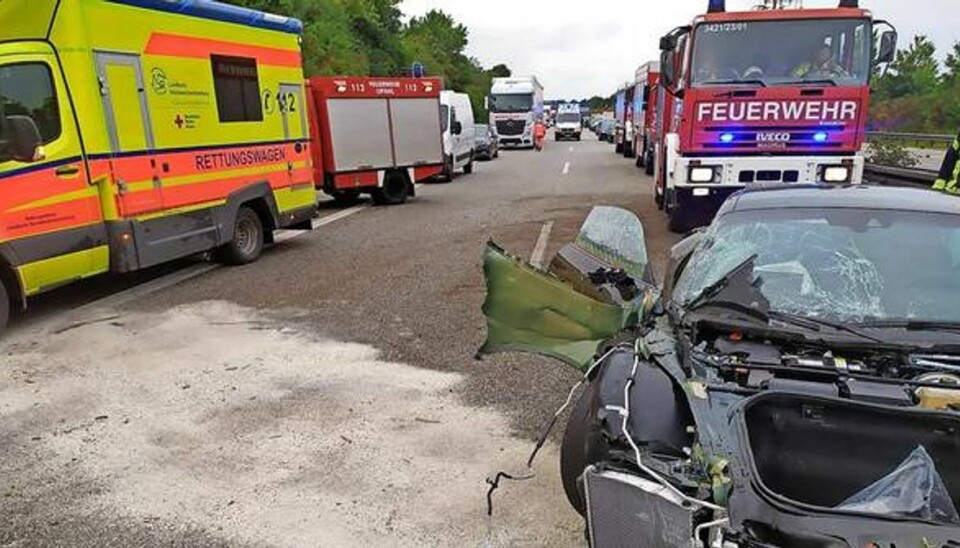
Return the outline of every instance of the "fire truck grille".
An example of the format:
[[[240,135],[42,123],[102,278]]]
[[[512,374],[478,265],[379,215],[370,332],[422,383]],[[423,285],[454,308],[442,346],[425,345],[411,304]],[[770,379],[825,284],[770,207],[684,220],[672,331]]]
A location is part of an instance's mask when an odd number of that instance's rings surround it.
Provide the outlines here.
[[[524,120],[502,120],[496,122],[496,129],[498,134],[502,136],[518,136],[523,134],[525,126]]]

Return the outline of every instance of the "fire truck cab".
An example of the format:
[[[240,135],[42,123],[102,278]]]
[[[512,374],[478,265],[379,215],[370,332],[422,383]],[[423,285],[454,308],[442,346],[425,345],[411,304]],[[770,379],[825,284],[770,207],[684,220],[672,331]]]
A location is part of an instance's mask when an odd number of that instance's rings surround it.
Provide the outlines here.
[[[785,0],[770,0],[758,10],[743,12],[726,12],[723,0],[710,0],[708,13],[696,18],[690,26],[679,27],[661,39],[661,83],[672,99],[659,122],[656,179],[656,201],[669,215],[671,228],[679,232],[708,223],[727,197],[747,185],[766,182],[852,184],[862,180],[864,162],[861,150],[865,135],[869,97],[869,80],[874,65],[891,61],[896,51],[896,31],[888,24],[874,20],[870,11],[859,8],[857,0],[842,0],[838,8],[802,9]],[[874,34],[882,26],[888,27],[875,45]]]

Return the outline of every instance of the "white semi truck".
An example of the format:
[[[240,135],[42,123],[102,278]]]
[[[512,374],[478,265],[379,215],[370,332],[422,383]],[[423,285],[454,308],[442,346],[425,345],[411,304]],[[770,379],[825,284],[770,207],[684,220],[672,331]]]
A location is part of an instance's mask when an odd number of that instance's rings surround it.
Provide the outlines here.
[[[537,120],[542,119],[544,106],[543,99],[543,87],[535,76],[521,77],[494,78],[488,100],[488,109],[490,113],[490,124],[496,131],[501,147],[530,148],[534,147],[534,124]]]

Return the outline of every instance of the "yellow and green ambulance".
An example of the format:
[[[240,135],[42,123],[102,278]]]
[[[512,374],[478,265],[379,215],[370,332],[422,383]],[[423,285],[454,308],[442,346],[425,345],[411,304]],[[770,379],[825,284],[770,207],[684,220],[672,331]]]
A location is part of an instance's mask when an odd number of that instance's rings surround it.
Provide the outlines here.
[[[129,272],[212,249],[226,262],[240,264],[254,261],[277,228],[309,228],[316,209],[310,157],[300,42],[300,21],[218,3],[183,0],[0,0],[0,283],[0,326],[6,323],[11,303],[23,306],[29,297],[64,284],[106,272]]]

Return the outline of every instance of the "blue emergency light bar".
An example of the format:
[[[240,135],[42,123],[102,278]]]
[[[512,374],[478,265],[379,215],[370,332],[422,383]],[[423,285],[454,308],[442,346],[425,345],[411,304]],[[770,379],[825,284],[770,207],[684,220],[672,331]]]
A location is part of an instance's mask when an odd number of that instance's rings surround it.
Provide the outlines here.
[[[732,133],[724,133],[720,135],[720,141],[723,143],[730,143],[734,141],[736,136]]]
[[[726,11],[725,6],[725,0],[709,0],[708,13],[721,13]]]
[[[297,19],[263,12],[231,5],[211,0],[108,0],[111,2],[136,7],[186,15],[238,24],[253,27],[279,31],[298,35],[302,33],[303,27],[302,23]]]
[[[820,131],[822,132],[818,132],[813,135],[813,140],[819,143],[823,143],[827,141],[830,135],[826,132]]]

